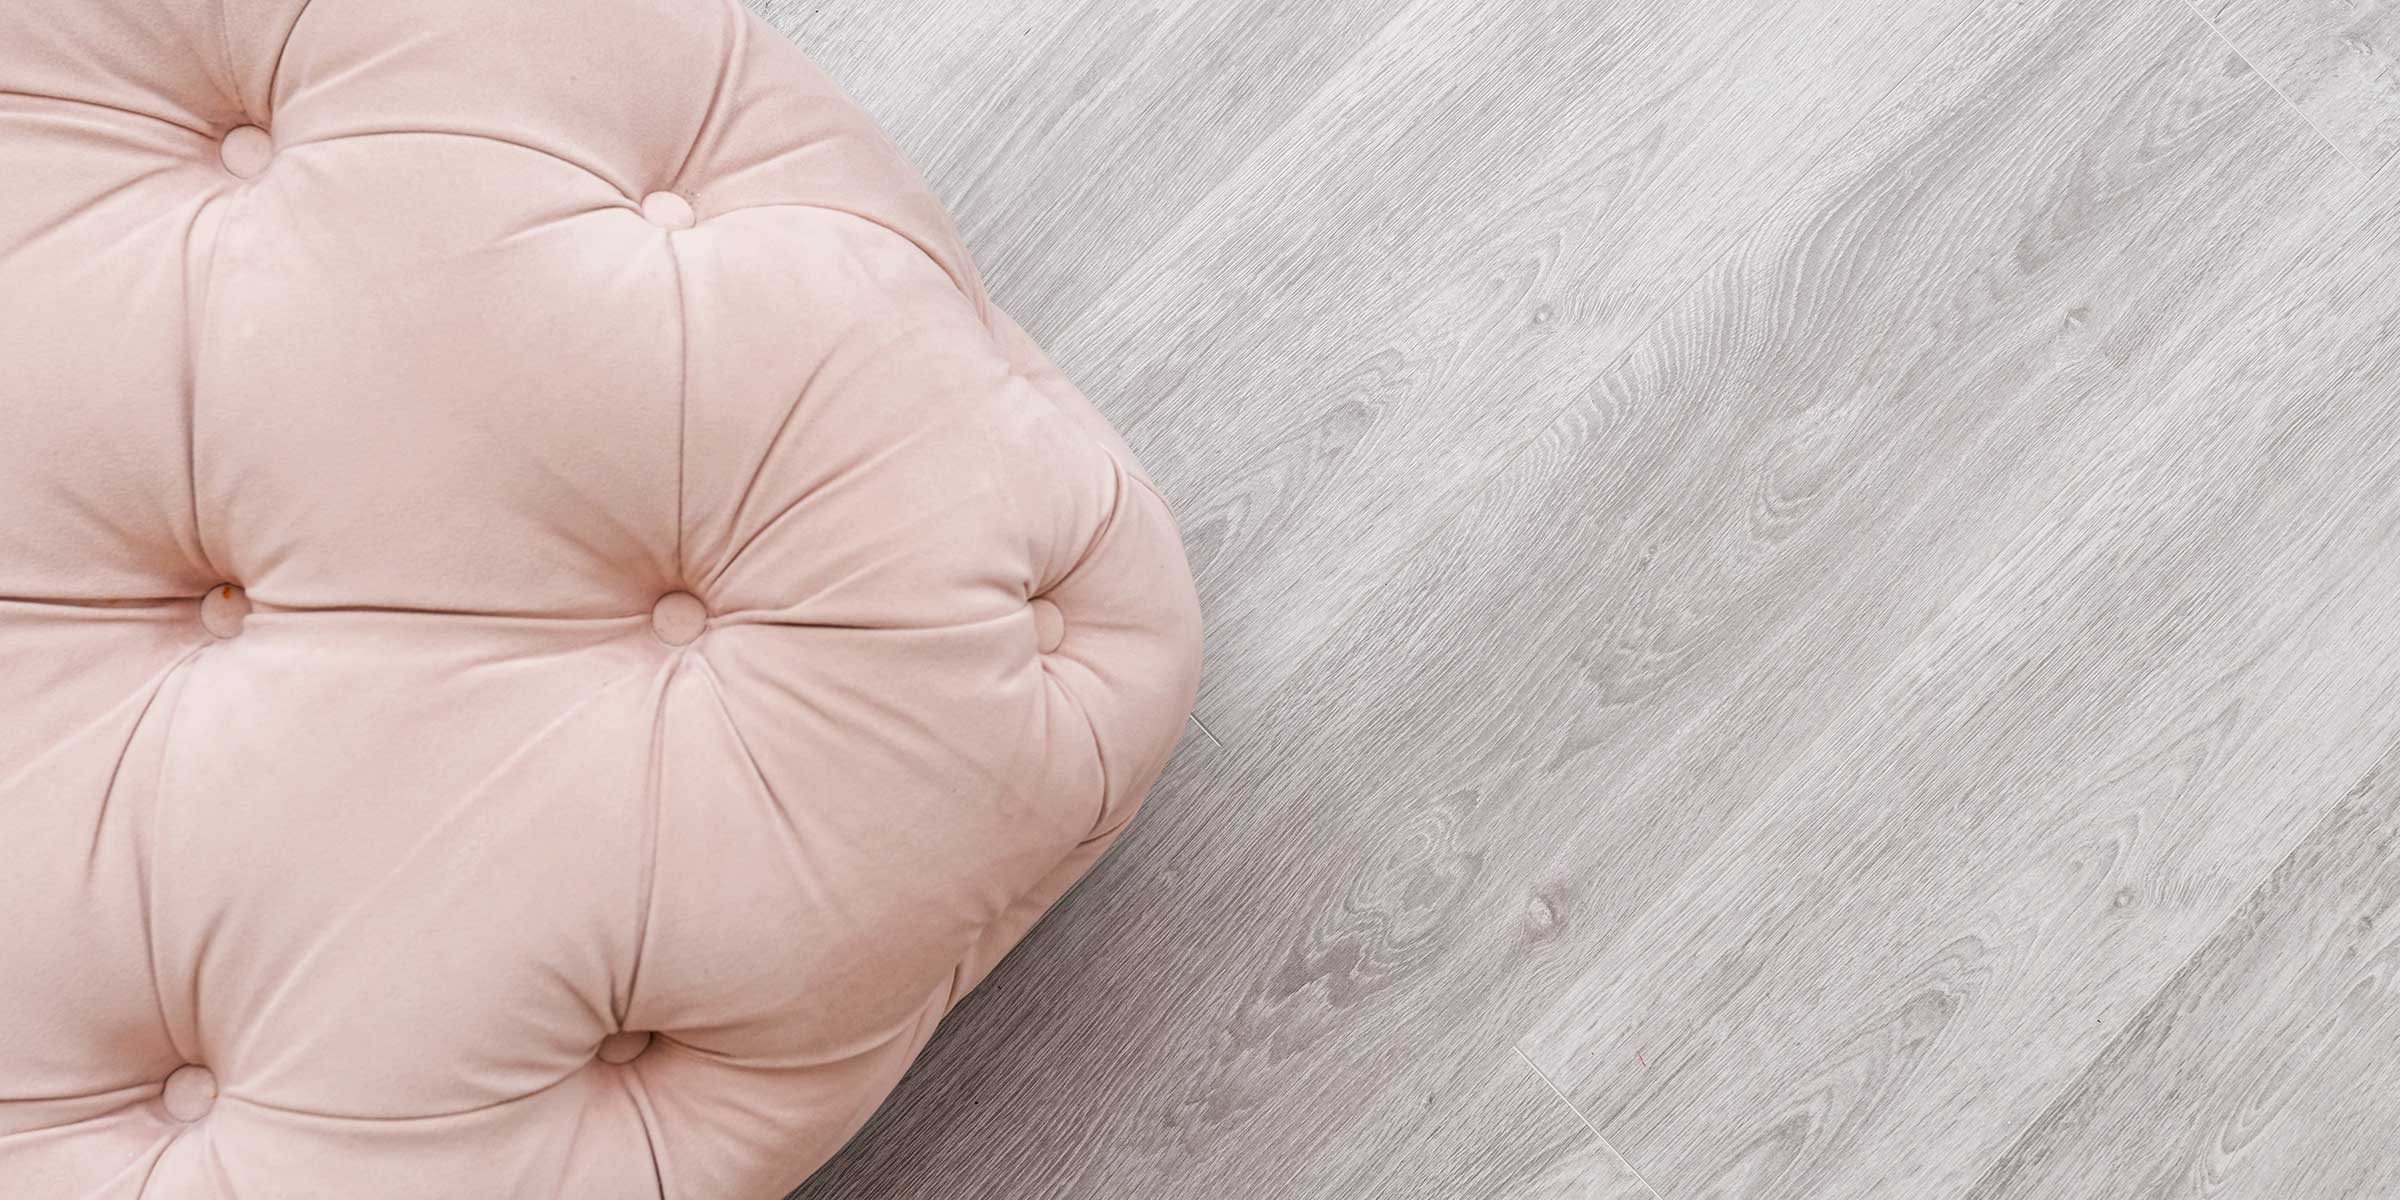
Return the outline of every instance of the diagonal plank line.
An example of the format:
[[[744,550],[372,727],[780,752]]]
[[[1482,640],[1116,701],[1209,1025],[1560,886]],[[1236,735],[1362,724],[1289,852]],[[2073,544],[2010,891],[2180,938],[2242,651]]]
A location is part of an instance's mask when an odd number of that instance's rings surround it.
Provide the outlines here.
[[[1581,1111],[1519,1047],[1512,1045],[1511,1052],[1539,1079],[1554,1098],[1568,1109],[1616,1163],[1635,1179],[1654,1200],[1664,1200],[1659,1192],[1638,1169],[1633,1166]]]
[[[1221,748],[1226,748],[1226,743],[1220,738],[1200,719],[1199,714],[1195,711],[1190,718],[1193,725],[1212,743]]]
[[[2120,1021],[2110,1037],[2081,1069],[2063,1081],[2049,1103],[2024,1124],[1965,1194],[1970,1200],[1997,1194],[1993,1189],[2005,1185],[2009,1169],[2047,1129],[2071,1117],[2074,1100],[2085,1086],[2123,1068],[2149,1024],[2161,1020],[2160,1006],[2202,971],[2209,953],[2238,935],[2260,909],[2273,902],[2277,884],[2299,863],[2327,828],[2338,823],[2345,805],[2381,783],[2400,759],[2400,748],[2390,751],[2317,815],[2284,853],[2258,877],[2258,881],[2194,949],[2190,955]]]
[[[2376,165],[2359,161],[2351,152],[2333,138],[2290,93],[2260,67],[2224,30],[2219,23],[2209,17],[2199,6],[2196,0],[2182,0],[2182,5],[2189,14],[2207,28],[2227,50],[2243,63],[2254,77],[2258,79],[2283,102],[2314,135],[2334,152],[2336,156],[2355,169],[2371,175],[2376,173]]]

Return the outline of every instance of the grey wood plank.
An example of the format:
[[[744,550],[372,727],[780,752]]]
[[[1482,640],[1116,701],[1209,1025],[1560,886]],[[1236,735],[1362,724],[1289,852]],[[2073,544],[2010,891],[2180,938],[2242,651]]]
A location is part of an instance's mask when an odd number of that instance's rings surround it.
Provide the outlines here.
[[[2109,1180],[2111,1195],[2131,1200],[2232,1197],[2368,1200],[2400,1195],[2400,846],[2400,756],[2388,752],[2277,868],[2270,879],[2127,1025],[2104,1055],[2076,1080],[1977,1185],[1971,1195],[1988,1200],[2087,1196],[2093,1179]]]
[[[2388,620],[2400,573],[2400,420],[2385,391],[2400,358],[2389,336],[2400,311],[2385,262],[2359,259],[2400,232],[2389,205],[2319,208],[2303,255],[2249,289],[2249,304],[2173,371],[2143,382],[2148,411],[2084,444],[2087,467],[1875,681],[1855,680],[1840,714],[1525,1038],[1525,1051],[1663,1193],[1752,1197],[1952,1195],[1968,1189],[2226,917],[2400,728],[2400,632]],[[2186,45],[2187,70],[2224,79]],[[2124,1180],[2085,1183],[2110,1196]]]
[[[885,126],[949,205],[996,296],[1037,338],[1049,335],[1086,307],[1318,91],[1400,8],[1377,0],[1139,0],[1015,0],[746,0],[751,8],[793,39]]]
[[[2259,82],[2237,73],[2180,9],[2110,10],[2058,3],[1963,23],[1901,91],[1858,120],[1612,370],[1553,359],[1564,411],[1378,586],[1361,588],[1249,729],[1153,805],[1128,841],[1001,972],[1072,1018],[1009,1022],[988,1006],[962,1014],[818,1197],[973,1193],[998,1197],[1355,1196],[1373,1194],[1360,1147],[1433,1129],[1424,1107],[1482,1047],[1524,1028],[1595,961],[1839,718],[1845,691],[1882,677],[2059,495],[2100,489],[2188,409],[2166,388],[2314,242],[2316,213],[2349,202],[2351,175]]]
[[[2188,0],[2196,11],[2305,115],[2316,132],[2365,168],[2379,168],[2400,146],[2400,7],[2381,0]]]
[[[1534,0],[1419,0],[1346,66],[1310,104],[1051,344],[1062,364],[1119,422],[1179,508],[1210,618],[1214,669],[1203,682],[1202,715],[1233,741],[1265,721],[1265,697],[1329,631],[1342,605],[1372,588],[1573,398],[1573,384],[1604,366],[1774,204],[1838,135],[1947,38],[1988,40],[2021,19],[2009,3],[1928,5],[1900,0],[1810,0],[1753,6],[1682,0],[1610,5]]]
[[[1286,1164],[1293,1179],[1306,1179],[1334,1160],[1349,1176],[1320,1195],[1402,1200],[1659,1200],[1655,1192],[1580,1119],[1502,1039],[1491,1039],[1479,1056],[1445,1075],[1442,1087],[1421,1098],[1425,1119],[1418,1127],[1358,1129],[1364,1141],[1313,1162]],[[1009,1136],[1013,1154],[937,1180],[915,1176],[892,1161],[897,1140],[867,1135],[791,1196],[791,1200],[838,1196],[1034,1196],[1019,1180],[1026,1170],[1011,1164],[1041,1154],[1046,1144],[1040,1137]],[[976,1025],[985,1032],[1007,1031],[1007,1041],[951,1052],[954,1072],[982,1072],[1007,1061],[1006,1044],[1046,1028],[1061,1015],[1057,1007],[1017,993],[996,1008],[992,1023]],[[920,1071],[895,1104],[897,1108],[940,1103],[924,1081],[952,1073]],[[1254,1186],[1266,1187],[1273,1174],[1263,1169]],[[1005,1117],[1022,1115],[1025,1107],[1012,1105]],[[1252,1194],[1296,1194],[1288,1190]]]
[[[1407,1128],[1360,1129],[1354,1176],[1324,1194],[1398,1200],[1660,1200],[1656,1193],[1562,1100],[1521,1056],[1497,1039],[1465,1061],[1443,1088],[1424,1096],[1425,1119]]]

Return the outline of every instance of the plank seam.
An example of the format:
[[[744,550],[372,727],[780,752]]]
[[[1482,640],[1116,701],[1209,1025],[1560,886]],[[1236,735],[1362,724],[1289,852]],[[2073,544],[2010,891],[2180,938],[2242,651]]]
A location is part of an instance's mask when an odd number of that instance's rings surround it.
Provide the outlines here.
[[[1519,1047],[1511,1045],[1511,1053],[1540,1080],[1553,1097],[1567,1109],[1616,1163],[1635,1179],[1654,1200],[1664,1200],[1660,1193],[1650,1182],[1600,1131],[1594,1124],[1550,1079]]]
[[[2250,73],[2283,102],[2315,137],[2331,149],[2336,156],[2355,170],[2372,175],[2376,170],[2374,165],[2361,162],[2339,143],[2272,77],[2262,70],[2258,65],[2224,30],[2220,25],[2201,10],[2196,0],[2182,0],[2183,8],[2210,31],[2223,46],[2249,69]]]
[[[2400,756],[2400,749],[2388,752],[2312,820],[2205,937],[2199,939],[2189,956],[2163,979],[2113,1030],[2108,1040],[2081,1069],[2064,1081],[2045,1107],[2021,1127],[2002,1152],[1994,1158],[1965,1194],[1971,1198],[1992,1196],[1991,1188],[2005,1181],[2006,1173],[2035,1134],[2058,1119],[2082,1085],[2118,1064],[2116,1058],[2154,1016],[2161,1001],[2191,977],[2209,951],[2234,934],[2236,923],[2264,902],[2289,865],[2296,861],[2328,825],[2337,820],[2344,805],[2374,785]]]
[[[1196,710],[1190,716],[1191,721],[1210,742],[1221,748],[1226,748],[1226,743],[1213,732],[1201,719]]]

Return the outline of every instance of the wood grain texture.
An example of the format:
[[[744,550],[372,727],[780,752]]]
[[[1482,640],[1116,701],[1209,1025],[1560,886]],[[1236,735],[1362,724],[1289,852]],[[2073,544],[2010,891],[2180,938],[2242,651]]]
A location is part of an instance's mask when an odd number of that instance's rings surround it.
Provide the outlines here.
[[[2187,963],[1973,1189],[1977,1199],[2083,1196],[2097,1178],[2126,1200],[2237,1197],[2367,1200],[2400,1195],[2400,1153],[2395,1153],[2393,1122],[2400,1109],[2400,757],[2389,754],[2318,823],[2266,882]]]
[[[951,207],[997,297],[1037,337],[1050,337],[1116,280],[1319,90],[1398,11],[1394,5],[1363,0],[1315,0],[1303,6],[1268,0],[1052,0],[1034,4],[989,0],[746,0],[750,7],[800,45],[885,126]]]
[[[2186,0],[2305,115],[2318,133],[2364,168],[2380,168],[2400,147],[2400,5],[2387,0]]]
[[[1182,1136],[1206,1147],[1227,1115],[1207,1108],[1243,1104],[1238,1094],[1210,1093],[1176,1098],[1184,1110],[1158,1129],[1109,1121],[1114,1106],[1147,1104],[1172,1082],[1139,1069],[1162,1021],[1204,1028],[1207,1018],[1179,1012],[1158,978],[1127,994],[1109,976],[1129,956],[1169,964],[1191,930],[1152,918],[1219,894],[1223,877],[1178,865],[1221,862],[1225,851],[1210,841],[1230,814],[1195,812],[1196,801],[1225,792],[1230,753],[1203,736],[1189,736],[1149,803],[1154,811],[1113,855],[954,1014],[894,1098],[836,1159],[792,1195],[792,1200],[858,1197],[1220,1195],[1379,1197],[1383,1200],[1658,1200],[1637,1174],[1610,1150],[1500,1034],[1463,1042],[1457,1060],[1412,1062],[1412,1085],[1385,1097],[1404,1120],[1344,1120],[1342,1141],[1304,1158],[1235,1160],[1235,1192],[1190,1178],[1170,1150],[1163,1172],[1136,1185],[1125,1180],[1129,1163],[1109,1157],[1108,1138],[1171,1146]],[[1108,953],[1083,922],[1094,913],[1113,918]],[[1117,1008],[1105,997],[1138,993],[1139,1009]]]
[[[2400,634],[2376,630],[2391,615],[2400,419],[2378,393],[2395,366],[2384,264],[2362,268],[2355,250],[2390,234],[2380,221],[2357,224],[2347,186],[2294,213],[2288,252],[2258,256],[2243,310],[2126,385],[2138,407],[2074,440],[2085,465],[1879,677],[1850,681],[1838,716],[1527,1036],[1525,1050],[1664,1193],[1747,1197],[1952,1195],[1967,1189],[2200,945],[2399,727]],[[2286,142],[2266,135],[2276,110],[2209,65],[2212,47],[2130,24],[2088,46],[2088,69],[2182,114],[2241,108],[2255,117],[2188,142],[2240,160]],[[2134,46],[2167,47],[2145,72],[2123,70]]]
[[[1361,1129],[1369,1143],[1358,1148],[1361,1162],[1380,1162],[1382,1168],[1361,1173],[1348,1184],[1348,1194],[1394,1200],[1456,1200],[1459,1196],[1498,1200],[1661,1200],[1633,1170],[1573,1112],[1520,1054],[1495,1043],[1459,1065],[1454,1085],[1424,1097],[1426,1119],[1407,1129]]]
[[[1261,726],[1273,687],[1331,632],[1341,609],[1388,577],[1442,519],[1573,400],[1577,383],[1602,368],[1775,203],[1834,140],[1946,39],[1989,39],[2020,19],[2006,3],[1928,6],[1903,0],[1806,0],[1770,6],[1683,1],[1606,6],[1546,0],[1418,0],[1094,305],[1051,340],[1065,367],[1105,404],[1178,505],[1209,615],[1214,669],[1203,682],[1202,717],[1232,740]]]
[[[1211,584],[1213,713],[1225,745],[1191,745],[1129,838],[954,1019],[887,1109],[803,1197],[1460,1197],[1588,1179],[1582,1152],[1616,1150],[1668,1195],[1951,1195],[1977,1181],[2237,903],[2383,741],[2391,646],[2364,623],[2395,580],[2371,536],[2397,447],[2365,391],[2388,377],[2358,217],[2362,180],[2179,2],[2125,5],[1572,6],[1492,3],[1411,6],[1068,331],[1068,349],[1179,499]],[[1607,1138],[1585,1144],[1493,1055],[1530,1027],[1527,1043]],[[2245,782],[2283,798],[2248,814],[2226,800]]]

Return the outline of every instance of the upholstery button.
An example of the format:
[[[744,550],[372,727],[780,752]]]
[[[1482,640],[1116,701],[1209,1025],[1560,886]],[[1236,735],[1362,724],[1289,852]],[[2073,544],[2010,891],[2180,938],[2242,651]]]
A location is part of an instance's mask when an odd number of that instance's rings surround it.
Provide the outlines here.
[[[641,203],[641,210],[644,217],[654,224],[670,230],[682,230],[691,228],[697,222],[694,210],[687,198],[669,191],[658,191],[645,196]]]
[[[220,143],[220,160],[227,171],[242,179],[254,178],[263,171],[275,152],[272,139],[266,130],[254,125],[244,125],[231,130]]]
[[[1042,653],[1055,652],[1063,642],[1065,634],[1065,623],[1063,615],[1054,603],[1044,598],[1036,598],[1030,602],[1039,648]]]
[[[610,1035],[602,1040],[597,1051],[597,1057],[604,1062],[621,1065],[630,1062],[647,1050],[653,1038],[650,1032],[626,1031]]]
[[[223,584],[210,590],[202,599],[200,605],[200,618],[205,630],[219,639],[229,639],[240,633],[251,606],[244,590],[232,584]]]
[[[162,1095],[162,1102],[169,1116],[178,1121],[187,1123],[199,1120],[209,1112],[218,1094],[216,1081],[211,1070],[196,1064],[187,1064],[174,1070],[165,1080]]]
[[[698,598],[687,592],[678,591],[667,594],[655,604],[652,615],[654,632],[660,640],[670,645],[681,646],[691,643],[704,631],[708,618],[706,608]]]

